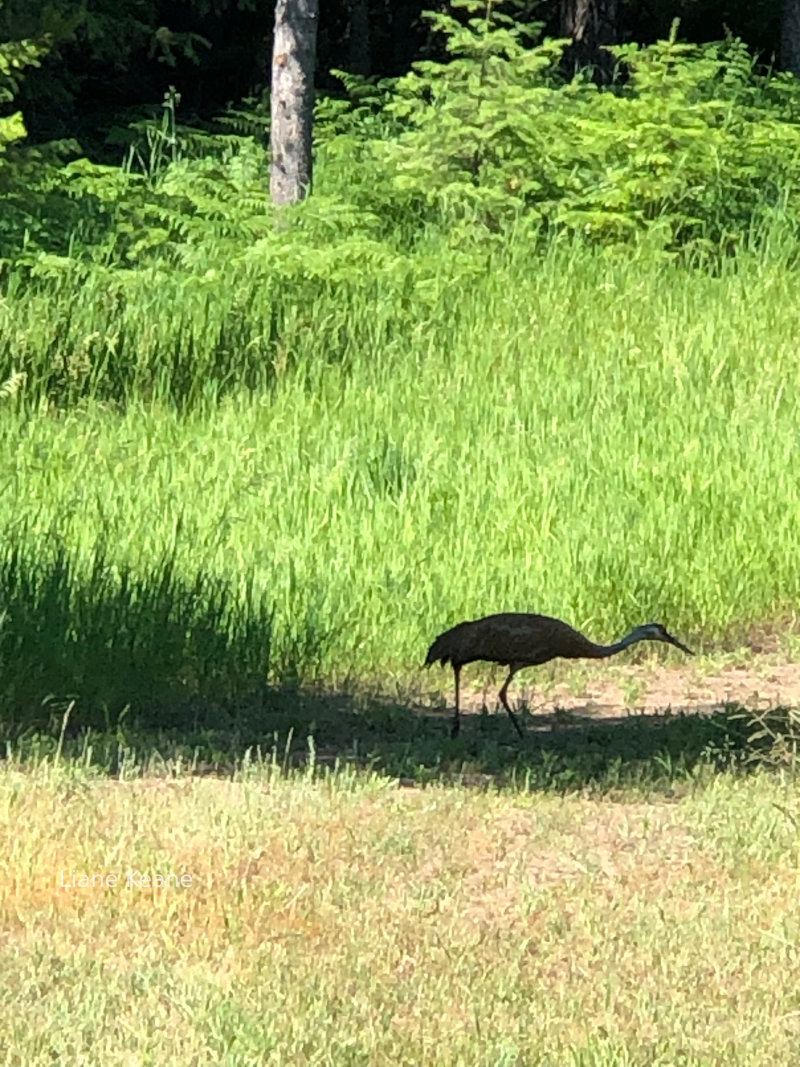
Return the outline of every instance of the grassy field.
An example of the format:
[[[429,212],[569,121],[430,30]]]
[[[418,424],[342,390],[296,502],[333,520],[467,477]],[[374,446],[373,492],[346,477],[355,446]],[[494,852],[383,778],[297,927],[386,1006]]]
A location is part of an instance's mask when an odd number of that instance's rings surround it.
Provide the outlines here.
[[[800,592],[798,498],[800,481],[797,341],[800,321],[792,274],[763,254],[730,263],[718,276],[659,263],[650,256],[608,257],[574,245],[534,260],[512,245],[469,283],[447,268],[427,288],[419,278],[402,299],[397,279],[349,293],[321,285],[307,309],[253,304],[257,276],[219,280],[172,316],[176,293],[142,286],[117,304],[95,282],[51,300],[45,328],[34,288],[7,302],[0,326],[6,352],[28,352],[30,366],[62,364],[87,394],[64,411],[8,398],[0,417],[3,655],[7,707],[74,695],[95,725],[121,711],[195,696],[229,701],[265,681],[414,683],[431,637],[456,620],[498,610],[533,610],[560,615],[603,641],[653,617],[708,652],[756,623],[791,622]],[[245,393],[214,361],[238,350],[262,361],[261,388]],[[168,389],[187,368],[187,350],[196,361],[177,408]],[[270,313],[282,321],[279,342],[264,334]],[[231,321],[231,305],[251,310]],[[138,365],[140,386],[124,375]],[[120,398],[102,400],[117,381]]]
[[[790,85],[751,78],[735,41],[729,62],[658,44],[621,95],[532,88],[506,24],[449,68],[456,81],[443,95],[428,64],[418,99],[436,104],[414,135],[414,109],[379,106],[387,87],[354,87],[354,112],[331,100],[319,117],[314,196],[280,216],[265,205],[261,118],[228,116],[250,139],[175,129],[170,96],[162,126],[139,130],[151,154],[131,169],[8,158],[0,312],[0,1066],[282,1065],[357,1067],[790,1067],[800,1047],[798,712],[800,627],[800,303],[797,298],[796,112]],[[456,621],[502,610],[553,613],[604,641],[656,619],[700,653],[689,665],[673,649],[644,647],[613,662],[529,672],[515,689],[526,737],[492,710],[491,671],[470,667],[463,682],[470,714],[458,739],[449,737],[452,672],[420,668],[433,637]],[[579,699],[569,708],[523,691],[559,681]]]
[[[439,1065],[727,1066],[776,1067],[795,1063],[800,1038],[797,795],[793,782],[776,775],[694,777],[672,797],[567,795],[459,788],[400,789],[389,779],[343,773],[322,776],[251,765],[226,780],[181,775],[110,780],[75,765],[46,761],[33,768],[9,764],[0,775],[0,1062],[10,1065],[166,1064]],[[191,884],[149,888],[143,875],[189,877]],[[118,876],[117,886],[80,887],[80,876]]]
[[[452,682],[447,671],[422,678],[420,666],[432,636],[458,619],[503,609],[553,612],[603,639],[655,617],[713,661],[751,629],[792,631],[800,592],[798,307],[792,273],[765,253],[694,273],[634,251],[627,258],[558,246],[537,260],[512,245],[467,278],[459,260],[427,273],[366,276],[362,288],[321,280],[307,300],[260,290],[257,273],[211,276],[183,297],[169,275],[149,288],[143,274],[121,295],[94,278],[73,289],[9,291],[0,313],[6,384],[0,407],[0,698],[3,702],[0,806],[0,1063],[442,1065],[605,1067],[793,1065],[800,1037],[798,986],[796,734],[775,745],[729,707],[709,716],[647,715],[593,722],[557,715],[518,744],[505,717],[476,716],[455,741],[440,710]],[[141,875],[189,877],[191,885],[146,886]],[[84,875],[117,878],[118,885],[81,886]]]

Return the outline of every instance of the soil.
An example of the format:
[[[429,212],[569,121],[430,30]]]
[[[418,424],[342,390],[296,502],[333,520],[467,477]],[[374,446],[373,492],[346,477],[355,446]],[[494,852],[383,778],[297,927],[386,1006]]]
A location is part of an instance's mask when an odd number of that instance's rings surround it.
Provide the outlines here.
[[[617,717],[632,713],[681,712],[710,713],[731,704],[756,709],[800,706],[800,663],[776,661],[772,656],[753,656],[747,662],[713,667],[692,665],[664,666],[655,664],[633,665],[618,665],[603,675],[592,672],[585,679],[573,678],[569,683],[555,678],[538,687],[534,679],[527,685],[523,674],[513,681],[508,695],[513,707],[524,700],[532,713],[550,715],[561,711],[596,717]],[[479,711],[484,705],[491,709],[497,706],[497,691],[503,679],[498,673],[489,685],[463,693],[462,702],[465,711]]]

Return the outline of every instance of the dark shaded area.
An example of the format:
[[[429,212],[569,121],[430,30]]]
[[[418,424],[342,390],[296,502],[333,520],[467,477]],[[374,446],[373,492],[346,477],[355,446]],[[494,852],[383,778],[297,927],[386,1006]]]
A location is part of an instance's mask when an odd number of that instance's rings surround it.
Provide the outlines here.
[[[584,710],[529,714],[523,706],[521,717],[525,735],[520,743],[503,710],[464,715],[462,732],[456,740],[450,737],[451,712],[353,696],[278,692],[264,695],[261,714],[272,733],[262,751],[275,747],[288,766],[307,766],[309,758],[308,736],[313,737],[313,758],[317,764],[332,767],[348,765],[396,777],[406,786],[436,781],[473,787],[509,787],[565,791],[594,787],[601,789],[644,787],[667,790],[687,780],[702,767],[715,771],[745,767],[755,753],[766,749],[752,741],[749,714],[733,707],[695,714],[669,713],[611,717]]]
[[[217,709],[228,720],[225,728],[143,730],[123,721],[116,730],[99,733],[80,728],[67,717],[53,715],[47,734],[28,730],[11,739],[10,752],[25,761],[51,757],[60,747],[62,758],[93,764],[109,775],[190,773],[233,776],[249,765],[282,774],[305,771],[316,775],[349,771],[394,777],[402,787],[420,786],[434,782],[470,788],[506,788],[564,793],[585,789],[607,794],[635,790],[676,796],[704,775],[725,772],[743,773],[766,764],[785,765],[796,756],[797,725],[791,712],[779,709],[770,713],[770,729],[765,732],[760,718],[734,705],[696,713],[638,714],[616,718],[582,710],[523,717],[527,733],[520,743],[503,714],[466,715],[461,737],[451,740],[449,714],[375,698],[266,687],[239,704]]]
[[[90,561],[80,563],[61,545],[42,544],[37,549],[9,547],[0,558],[0,730],[6,740],[39,732],[56,733],[69,707],[72,731],[115,731],[124,721],[139,729],[175,728],[180,730],[221,729],[231,723],[230,710],[243,695],[262,685],[270,667],[272,618],[266,600],[245,583],[235,591],[223,580],[199,572],[192,578],[180,577],[175,546],[139,573],[108,560],[104,545],[97,545]],[[294,670],[290,654],[284,649],[283,672]]]
[[[40,0],[7,0],[0,15],[0,39],[39,38],[50,33],[56,44],[39,68],[27,70],[18,99],[33,142],[75,137],[100,152],[105,131],[127,115],[158,114],[165,91],[172,85],[181,93],[183,118],[206,118],[247,97],[258,97],[269,88],[274,5],[242,0]],[[335,0],[321,5],[316,79],[319,89],[339,91],[341,85],[330,73],[334,68],[381,78],[404,74],[416,59],[446,60],[442,39],[431,32],[423,11],[448,11],[464,21],[470,14],[442,2],[389,3],[384,0]],[[615,5],[614,30],[617,43],[635,41],[645,45],[668,35],[673,18],[681,18],[680,38],[698,43],[721,39],[728,32],[740,37],[768,63],[780,53],[781,5],[767,0],[721,2],[714,0],[634,0]],[[547,36],[564,36],[569,27],[563,0],[521,0],[503,9],[523,21],[540,21]],[[589,58],[578,51],[567,63]]]

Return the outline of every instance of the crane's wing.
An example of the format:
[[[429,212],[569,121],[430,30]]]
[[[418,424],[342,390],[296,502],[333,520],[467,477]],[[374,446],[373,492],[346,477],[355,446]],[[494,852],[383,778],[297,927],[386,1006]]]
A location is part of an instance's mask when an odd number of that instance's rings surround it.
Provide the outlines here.
[[[428,663],[437,660],[443,663],[464,664],[479,660],[491,661],[503,665],[517,664],[521,666],[541,664],[561,655],[570,658],[587,654],[592,645],[584,636],[561,620],[534,614],[502,613],[473,621],[462,623],[439,636],[428,651]]]

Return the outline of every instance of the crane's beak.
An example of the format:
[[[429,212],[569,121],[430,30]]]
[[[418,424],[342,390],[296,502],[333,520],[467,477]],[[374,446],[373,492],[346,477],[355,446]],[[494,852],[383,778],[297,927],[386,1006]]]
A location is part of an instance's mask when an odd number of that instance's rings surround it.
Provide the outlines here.
[[[685,653],[689,655],[694,655],[693,651],[674,637],[666,632],[663,639],[667,642],[671,644]]]

